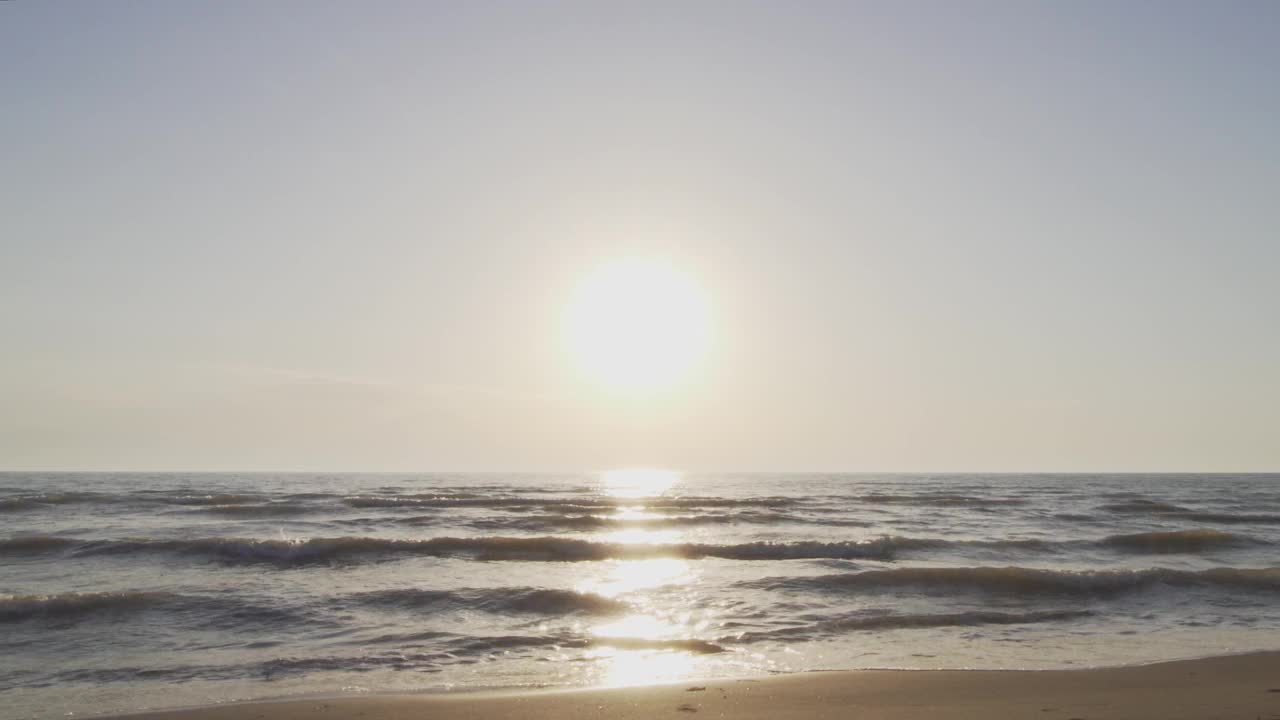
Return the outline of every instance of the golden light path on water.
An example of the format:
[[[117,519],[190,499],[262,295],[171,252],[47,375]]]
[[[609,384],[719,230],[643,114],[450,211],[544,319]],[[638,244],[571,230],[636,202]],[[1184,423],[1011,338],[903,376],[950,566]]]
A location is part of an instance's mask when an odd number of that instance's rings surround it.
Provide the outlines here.
[[[694,588],[698,579],[694,567],[686,560],[675,558],[609,561],[603,574],[581,580],[576,590],[612,598],[625,598],[635,610],[620,618],[594,625],[588,630],[599,642],[589,653],[599,673],[595,680],[599,685],[620,686],[679,681],[694,676],[698,667],[698,656],[681,648],[635,648],[634,644],[649,644],[696,639],[709,623],[686,608],[664,606],[643,591],[675,585]],[[613,517],[631,521],[659,518],[663,515],[647,511],[645,503],[669,493],[683,480],[679,473],[663,470],[628,469],[607,472],[601,475],[600,493],[620,501]],[[602,535],[602,541],[630,544],[683,542],[685,533],[676,530],[626,529]]]
[[[607,471],[601,476],[601,490],[605,495],[615,498],[652,498],[660,496],[671,489],[682,480],[681,474],[676,471],[632,468]]]

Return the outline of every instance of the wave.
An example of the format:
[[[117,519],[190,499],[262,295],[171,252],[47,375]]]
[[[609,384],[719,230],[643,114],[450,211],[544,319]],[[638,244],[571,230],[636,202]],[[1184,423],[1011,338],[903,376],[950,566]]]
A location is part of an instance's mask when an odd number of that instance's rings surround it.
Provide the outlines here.
[[[152,664],[145,666],[125,666],[105,668],[84,668],[58,671],[51,676],[47,684],[52,685],[82,684],[98,684],[163,680],[171,682],[183,682],[195,680],[221,680],[240,679],[248,676],[248,668],[238,665],[191,665],[157,666]]]
[[[1246,536],[1209,529],[1148,532],[1108,536],[1100,541],[1101,545],[1134,552],[1153,553],[1192,553],[1223,548],[1236,547],[1259,543]]]
[[[1100,509],[1110,512],[1125,514],[1143,514],[1169,518],[1184,519],[1202,522],[1235,523],[1280,524],[1280,514],[1237,513],[1201,510],[1159,501],[1143,499],[1135,499],[1122,502],[1102,505]]]
[[[994,506],[1025,505],[1029,501],[1019,498],[996,498],[965,495],[936,493],[914,494],[889,494],[874,493],[850,498],[859,502],[875,504],[898,504],[945,507],[950,506],[983,507]]]
[[[1252,514],[1197,511],[1185,511],[1181,512],[1166,513],[1172,517],[1200,522],[1231,524],[1280,524],[1280,515],[1274,514]]]
[[[66,538],[47,536],[20,536],[6,539],[0,539],[0,556],[25,555],[41,554],[58,550],[62,550],[76,545],[79,541]]]
[[[450,650],[455,652],[486,653],[517,648],[542,647],[572,648],[611,647],[618,649],[643,650],[678,650],[701,654],[712,654],[725,652],[726,648],[713,642],[694,638],[654,638],[595,636],[591,637],[562,636],[530,636],[516,635],[512,636],[482,637],[461,639],[451,644]]]
[[[71,619],[106,610],[120,611],[147,608],[176,598],[172,593],[127,591],[123,592],[73,592],[44,595],[20,595],[0,596],[0,622],[15,622],[37,618]]]
[[[347,600],[366,606],[380,609],[427,610],[437,611],[455,609],[501,613],[564,615],[575,613],[606,615],[620,613],[630,609],[626,603],[596,594],[560,589],[517,587],[500,587],[483,589],[437,590],[406,588],[364,592],[351,596]]]
[[[558,498],[522,497],[497,497],[454,495],[403,495],[381,496],[362,495],[344,497],[343,502],[350,506],[362,508],[423,507],[451,508],[462,507],[523,509],[534,508],[569,510],[612,510],[622,506],[643,506],[649,509],[670,509],[724,507],[782,507],[797,504],[797,499],[777,496],[748,498],[701,497],[695,496],[647,498],[609,498],[587,497]]]
[[[770,578],[745,582],[742,586],[782,591],[841,592],[911,589],[929,594],[947,594],[966,591],[1002,595],[1036,597],[1049,595],[1070,596],[1114,596],[1144,591],[1161,586],[1241,591],[1280,592],[1280,567],[1251,569],[1222,567],[1199,571],[1154,568],[1137,570],[1063,571],[1010,566],[992,567],[898,568],[826,575]]]
[[[927,546],[937,541],[890,538],[853,542],[758,542],[738,544],[637,544],[600,542],[558,537],[442,537],[417,540],[368,537],[339,537],[298,540],[267,540],[224,538],[202,538],[186,540],[144,539],[84,542],[72,547],[73,556],[120,555],[161,552],[184,556],[197,556],[228,563],[265,563],[286,566],[351,561],[370,556],[459,556],[484,561],[588,561],[674,557],[696,559],[709,557],[739,560],[770,560],[835,558],[890,559],[900,548]],[[65,549],[72,541],[57,539],[61,542],[49,549]]]
[[[713,654],[726,652],[726,648],[716,642],[695,638],[648,638],[617,636],[585,636],[569,633],[550,635],[510,635],[488,636],[457,635],[441,632],[428,631],[385,635],[373,638],[353,639],[350,644],[362,646],[397,646],[403,649],[435,649],[433,653],[417,653],[417,659],[438,662],[456,660],[460,657],[506,653],[526,649],[583,649],[599,647],[633,650],[673,650],[701,654]]]
[[[387,637],[385,644],[389,645],[426,639],[439,641],[421,650],[416,645],[367,654],[277,658],[256,664],[145,666],[131,666],[62,670],[51,677],[56,684],[136,682],[140,680],[178,682],[197,680],[222,680],[252,678],[272,680],[286,676],[319,672],[366,672],[384,670],[411,670],[417,672],[435,673],[450,665],[474,663],[477,658],[492,654],[564,648],[615,647],[621,649],[673,650],[699,654],[725,653],[725,648],[713,642],[698,639],[578,638],[566,636],[530,636],[458,637],[450,642],[448,634],[426,633],[421,636]]]
[[[95,502],[112,502],[114,496],[106,496],[95,493],[79,492],[61,492],[59,493],[47,493],[32,495],[22,495],[0,498],[0,511],[16,511],[38,509],[50,506]]]
[[[316,512],[317,508],[313,506],[284,503],[273,503],[264,505],[216,505],[198,508],[192,512],[233,517],[274,517],[300,515]]]
[[[851,632],[965,626],[1031,624],[1073,620],[1091,616],[1094,612],[1086,610],[1057,610],[1022,612],[1008,612],[975,610],[954,613],[869,615],[861,612],[820,621],[809,625],[788,627],[770,630],[745,632],[730,637],[733,641],[749,643],[761,641],[782,640],[794,641]]]
[[[870,523],[853,520],[807,517],[779,511],[750,509],[723,513],[707,513],[642,517],[614,515],[563,513],[546,513],[538,515],[485,517],[465,522],[468,526],[485,530],[507,530],[542,531],[553,530],[586,531],[614,529],[618,527],[656,529],[741,524],[762,525],[785,524],[803,524],[839,527],[869,527]],[[437,516],[419,516],[405,519],[407,525],[440,524],[441,518]],[[451,522],[459,521],[455,517]]]
[[[283,496],[282,499],[286,501],[293,501],[298,500],[307,501],[316,500],[335,499],[343,497],[342,495],[337,495],[333,493],[323,492],[306,492],[304,493],[291,493]]]
[[[1190,509],[1177,505],[1145,499],[1130,499],[1119,502],[1104,504],[1098,508],[1109,512],[1125,514],[1158,514],[1174,512],[1186,512]]]
[[[398,650],[372,655],[277,659],[263,664],[259,672],[269,678],[279,674],[325,670],[356,671],[393,668],[437,671],[443,665],[474,662],[474,657],[553,649],[583,649],[601,647],[631,650],[663,650],[689,652],[695,654],[714,654],[726,652],[726,648],[715,642],[694,638],[675,638],[657,639],[626,637],[584,637],[570,634],[473,636],[428,631],[416,633],[385,635],[370,639],[351,641],[362,646],[398,646]]]
[[[460,557],[483,561],[595,561],[617,559],[683,558],[687,559],[716,558],[738,560],[837,559],[891,559],[899,550],[947,545],[947,541],[889,537],[865,541],[823,542],[813,541],[718,544],[691,543],[683,544],[610,543],[559,537],[441,537],[426,539],[400,539],[369,537],[343,537],[300,539],[258,539],[230,538],[88,540],[35,536],[0,540],[0,555],[41,554],[64,552],[73,557],[113,556],[158,553],[215,560],[229,564],[274,564],[282,566],[350,562],[369,557],[423,556]]]
[[[1237,513],[1227,512],[1193,510],[1174,505],[1155,503],[1160,509],[1153,509],[1151,504],[1136,505],[1126,504],[1122,506],[1129,509],[1115,510],[1115,505],[1100,508],[1114,512],[1142,513],[1162,518],[1184,520],[1202,523],[1233,524],[1280,524],[1280,514]],[[1061,520],[1084,522],[1097,522],[1105,518],[1093,514],[1077,513],[1055,513],[1051,517]]]
[[[104,592],[70,592],[42,595],[0,595],[0,622],[47,621],[84,621],[97,617],[115,620],[120,614],[145,611],[162,611],[181,619],[172,621],[187,629],[205,629],[229,632],[266,631],[277,634],[296,627],[332,627],[340,621],[326,612],[320,604],[296,605],[275,598],[236,594],[189,595],[170,592],[129,590]]]
[[[1103,505],[1100,509],[1114,513],[1151,515],[1164,518],[1189,520],[1195,522],[1233,524],[1280,524],[1280,514],[1239,513],[1199,510],[1168,503],[1143,499],[1134,499],[1122,502]]]
[[[8,512],[39,509],[48,507],[75,504],[120,505],[118,504],[161,504],[187,506],[220,505],[235,505],[264,501],[263,497],[255,495],[237,494],[188,494],[166,495],[147,492],[141,492],[134,494],[110,494],[90,492],[60,492],[31,495],[19,495],[0,498],[0,512]]]
[[[284,566],[355,562],[372,557],[428,556],[459,557],[482,561],[560,561],[565,562],[662,558],[700,559],[705,558],[750,561],[840,559],[896,560],[904,553],[974,549],[1000,552],[1051,553],[1088,544],[1130,553],[1193,553],[1260,543],[1248,537],[1210,529],[1109,536],[1098,541],[1047,541],[1035,539],[967,540],[890,536],[854,541],[764,541],[728,544],[702,543],[616,543],[557,536],[531,537],[439,537],[424,539],[403,539],[362,536],[328,537],[305,539],[260,539],[232,538],[81,540],[57,537],[33,536],[0,540],[0,555],[35,555],[62,551],[78,557],[159,553],[203,558],[230,564],[263,563]]]
[[[583,641],[573,641],[563,644],[568,647],[588,647],[601,646],[632,650],[675,650],[688,652],[696,654],[714,654],[726,652],[726,648],[714,642],[693,638],[653,639],[626,637],[599,637]]]
[[[1100,519],[1093,515],[1078,513],[1054,513],[1051,517],[1055,519],[1079,522],[1096,522]]]
[[[522,635],[492,636],[464,636],[428,632],[364,640],[361,644],[400,646],[381,652],[368,652],[364,654],[302,657],[281,657],[254,664],[199,665],[195,664],[129,666],[61,670],[51,677],[52,682],[59,684],[136,682],[142,680],[175,682],[255,678],[269,681],[287,676],[320,672],[365,672],[385,670],[411,670],[416,672],[435,673],[450,665],[475,663],[478,658],[494,654],[536,653],[544,650],[601,647],[679,651],[697,654],[725,653],[725,647],[713,642],[692,638],[652,639],[628,638],[586,638],[567,635],[530,636]],[[431,641],[425,647],[421,641]]]
[[[434,641],[442,638],[457,637],[455,633],[440,631],[418,631],[410,633],[389,633],[370,638],[366,637],[357,637],[344,641],[339,644],[363,647],[371,645],[388,645],[392,644],[404,646],[411,643],[420,643],[424,641]]]
[[[167,504],[206,506],[216,506],[235,505],[261,502],[265,499],[259,495],[243,494],[210,494],[204,495],[151,496],[146,498],[148,501]],[[126,495],[123,499],[128,499]]]

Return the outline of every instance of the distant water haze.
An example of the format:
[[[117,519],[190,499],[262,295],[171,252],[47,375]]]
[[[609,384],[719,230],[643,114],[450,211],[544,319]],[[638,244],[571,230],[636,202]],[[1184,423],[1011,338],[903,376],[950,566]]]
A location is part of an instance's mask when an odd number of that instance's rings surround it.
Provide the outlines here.
[[[640,684],[836,668],[1064,668],[1124,664],[1273,648],[1280,611],[1280,475],[705,475],[633,469],[592,475],[256,474],[1,474],[0,486],[0,718],[46,717],[314,693]]]

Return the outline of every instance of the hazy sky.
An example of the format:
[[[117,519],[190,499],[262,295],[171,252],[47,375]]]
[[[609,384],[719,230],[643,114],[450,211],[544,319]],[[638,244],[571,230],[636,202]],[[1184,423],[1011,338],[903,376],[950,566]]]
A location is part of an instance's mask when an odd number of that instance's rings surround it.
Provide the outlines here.
[[[10,2],[0,7],[0,467],[82,469],[547,470],[649,465],[698,470],[1280,470],[1280,2],[581,2]],[[562,347],[560,318],[577,285],[597,267],[623,257],[657,258],[693,278],[707,298],[711,334],[704,362],[680,384],[650,396],[613,394],[585,380]]]

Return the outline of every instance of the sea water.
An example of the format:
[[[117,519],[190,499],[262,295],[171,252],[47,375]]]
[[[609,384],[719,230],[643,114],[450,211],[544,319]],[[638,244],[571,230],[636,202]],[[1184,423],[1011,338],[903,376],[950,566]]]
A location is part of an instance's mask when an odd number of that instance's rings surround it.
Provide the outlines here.
[[[823,669],[884,668],[1065,668],[1137,663],[1280,647],[1280,475],[981,475],[693,474],[632,470],[580,475],[310,474],[0,474],[0,718],[102,713],[292,695],[642,684]]]

